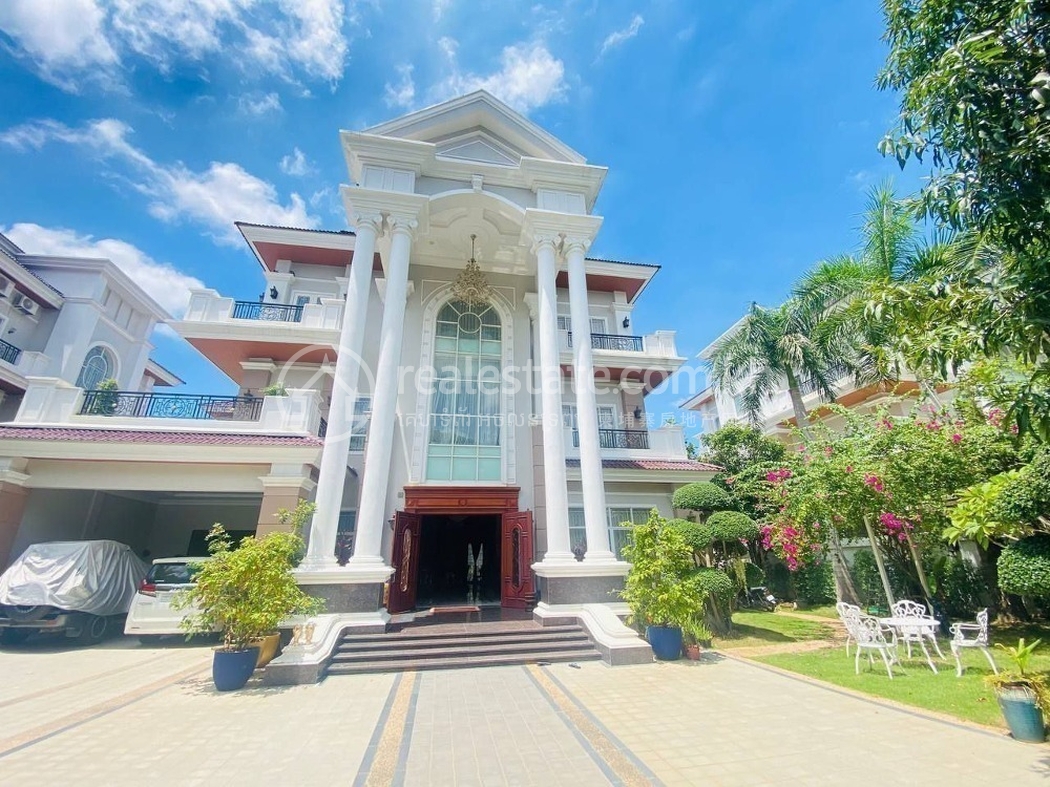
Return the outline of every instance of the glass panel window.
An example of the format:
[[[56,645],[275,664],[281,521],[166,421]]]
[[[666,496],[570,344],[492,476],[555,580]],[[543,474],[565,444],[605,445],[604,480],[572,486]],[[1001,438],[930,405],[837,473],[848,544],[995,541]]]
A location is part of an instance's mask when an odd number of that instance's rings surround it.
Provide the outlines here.
[[[603,334],[607,333],[605,318],[590,317],[590,329],[592,334]]]
[[[569,516],[569,530],[570,548],[578,558],[581,560],[586,550],[586,533],[584,511],[582,508],[570,508],[568,512]]]
[[[502,327],[498,312],[490,305],[451,301],[443,306],[438,314],[436,327],[435,378],[430,398],[429,445],[426,473],[427,480],[500,480],[502,476],[501,446],[503,381],[502,376]]]
[[[101,346],[95,346],[90,349],[86,355],[83,365],[77,380],[77,387],[87,390],[95,390],[101,382],[114,376],[115,363],[111,353]]]
[[[359,397],[355,400],[353,418],[351,428],[350,451],[363,451],[365,447],[365,442],[371,415],[371,397]]]
[[[605,429],[614,429],[616,426],[616,412],[614,407],[610,406],[598,406],[598,415],[599,427]]]
[[[632,525],[647,522],[649,509],[638,507],[611,507],[606,510],[611,552],[622,558],[622,550],[629,542]],[[583,508],[569,508],[569,524],[570,546],[578,558],[586,552],[586,532]]]
[[[354,538],[356,526],[356,511],[341,511],[339,515],[335,551],[335,555],[340,565],[344,564],[353,555]]]

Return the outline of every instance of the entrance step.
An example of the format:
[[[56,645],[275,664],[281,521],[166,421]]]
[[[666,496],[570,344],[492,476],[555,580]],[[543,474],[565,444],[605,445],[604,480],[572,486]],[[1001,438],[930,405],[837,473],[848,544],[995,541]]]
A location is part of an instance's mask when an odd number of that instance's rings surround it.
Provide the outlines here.
[[[543,627],[530,621],[528,625],[517,622],[512,625],[486,623],[408,626],[397,632],[363,635],[344,634],[336,648],[326,669],[327,675],[390,672],[525,664],[541,662],[590,661],[602,658],[583,629],[576,625]]]

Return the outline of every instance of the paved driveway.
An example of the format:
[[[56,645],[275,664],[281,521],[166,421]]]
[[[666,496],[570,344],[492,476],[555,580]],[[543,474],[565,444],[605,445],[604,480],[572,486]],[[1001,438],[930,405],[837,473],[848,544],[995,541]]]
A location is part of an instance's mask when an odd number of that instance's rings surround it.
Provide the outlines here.
[[[214,693],[209,677],[210,651],[205,647],[147,648],[128,640],[82,650],[38,648],[0,651],[0,783],[140,785],[175,780],[180,784],[257,785],[261,784],[456,785],[821,784],[1024,785],[1050,782],[1050,747],[1017,744],[1004,736],[931,719],[856,698],[733,660],[610,668],[597,664],[515,667],[332,678],[317,686],[249,689],[231,695]]]

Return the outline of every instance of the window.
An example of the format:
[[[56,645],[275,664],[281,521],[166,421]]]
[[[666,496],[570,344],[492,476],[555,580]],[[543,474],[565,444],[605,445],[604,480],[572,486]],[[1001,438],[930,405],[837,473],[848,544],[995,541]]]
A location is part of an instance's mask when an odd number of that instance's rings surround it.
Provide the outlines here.
[[[601,317],[590,317],[590,330],[592,334],[603,334],[607,333],[607,324],[605,318]],[[559,315],[557,318],[557,326],[560,331],[572,331],[571,320],[571,316],[567,315]]]
[[[598,424],[600,429],[615,429],[617,421],[616,411],[613,406],[605,405],[597,405]],[[565,428],[569,428],[574,430],[578,429],[578,424],[577,409],[575,405],[569,405],[563,404],[562,408],[563,414],[563,424]]]
[[[359,396],[355,401],[354,406],[353,418],[351,426],[350,450],[358,452],[364,451],[366,438],[371,414],[371,401],[370,397]]]
[[[733,397],[733,401],[736,414],[741,417],[745,416],[747,413],[744,403],[744,394],[740,394]]]
[[[502,330],[499,315],[491,305],[451,301],[437,315],[434,359],[435,375],[429,420],[429,445],[426,470],[427,480],[478,481],[500,480],[502,476],[501,434],[502,418]]]
[[[87,390],[95,390],[102,381],[112,378],[115,372],[115,362],[111,353],[101,346],[94,346],[86,354],[84,362],[76,383],[77,387]]]
[[[612,552],[622,559],[622,551],[629,541],[632,524],[641,524],[647,521],[650,509],[637,507],[609,507],[607,511],[610,546]],[[584,508],[569,508],[569,528],[570,548],[579,556],[586,552],[586,534]]]

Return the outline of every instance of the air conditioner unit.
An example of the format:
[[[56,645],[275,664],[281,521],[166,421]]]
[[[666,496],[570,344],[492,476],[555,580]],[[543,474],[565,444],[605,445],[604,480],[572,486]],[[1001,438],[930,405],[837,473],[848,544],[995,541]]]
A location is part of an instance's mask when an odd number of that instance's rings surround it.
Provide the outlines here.
[[[0,297],[10,297],[14,292],[14,285],[12,281],[4,277],[0,277]]]
[[[27,315],[35,315],[39,310],[39,304],[24,295],[17,294],[13,302],[14,306]]]

